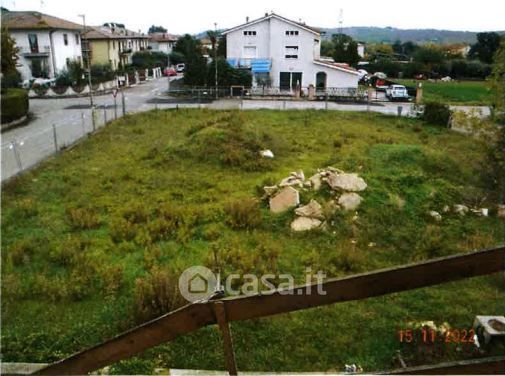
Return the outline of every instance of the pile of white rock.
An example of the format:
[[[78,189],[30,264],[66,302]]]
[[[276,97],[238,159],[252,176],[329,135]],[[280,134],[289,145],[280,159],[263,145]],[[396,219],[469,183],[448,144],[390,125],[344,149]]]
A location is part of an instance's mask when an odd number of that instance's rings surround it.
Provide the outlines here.
[[[442,209],[442,213],[447,214],[451,212],[460,216],[465,216],[470,213],[479,216],[485,217],[489,216],[489,208],[469,208],[468,206],[461,204],[456,204],[452,206],[452,208],[447,205]],[[442,221],[443,218],[439,211],[429,211],[428,214],[431,217],[436,221]],[[498,205],[496,215],[500,218],[505,218],[505,205]]]
[[[326,204],[335,210],[353,211],[357,209],[361,203],[363,199],[357,192],[364,191],[367,187],[366,182],[355,173],[347,173],[333,167],[328,167],[325,169],[321,169],[309,179],[306,179],[303,171],[293,172],[287,177],[282,180],[278,185],[264,187],[265,197],[269,199],[270,212],[275,213],[281,213],[294,208],[297,217],[291,224],[292,231],[307,231],[325,226],[325,218],[322,206],[318,201],[313,199],[306,205],[300,207],[300,191],[306,191],[311,190],[318,191],[322,188],[323,184],[327,184],[335,196]]]

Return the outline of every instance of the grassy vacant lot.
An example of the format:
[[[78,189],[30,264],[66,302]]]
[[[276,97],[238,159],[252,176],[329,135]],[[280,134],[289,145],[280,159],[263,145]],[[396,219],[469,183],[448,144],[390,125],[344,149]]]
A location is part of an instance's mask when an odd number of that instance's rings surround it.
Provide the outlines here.
[[[423,95],[424,100],[429,101],[436,101],[456,105],[489,105],[491,101],[491,93],[485,81],[460,81],[446,82],[438,81],[436,82],[422,81],[423,87],[424,88]],[[412,80],[399,80],[402,84],[410,86],[416,86],[416,81]]]
[[[2,361],[31,362],[51,362],[97,343],[181,303],[175,293],[178,273],[186,267],[201,264],[213,266],[215,251],[225,274],[236,271],[293,273],[301,283],[305,266],[324,270],[331,276],[339,276],[497,245],[505,238],[504,224],[495,217],[446,215],[437,223],[426,212],[461,203],[494,208],[496,193],[489,190],[484,145],[466,137],[411,120],[369,114],[305,111],[214,112],[207,110],[156,111],[121,119],[74,148],[2,188]],[[400,349],[409,365],[474,356],[472,349],[449,345],[418,349],[398,343],[398,329],[408,327],[410,321],[431,320],[461,329],[470,327],[475,314],[502,314],[505,310],[505,277],[497,275],[356,302],[341,304],[232,325],[239,369],[262,371],[311,371],[342,370],[344,364],[360,363],[366,371],[389,369],[396,351]],[[271,215],[263,202],[257,208],[251,198],[260,198],[260,187],[280,180],[292,171],[302,169],[307,176],[328,165],[359,174],[369,183],[356,221],[353,214],[335,213],[327,231],[293,234],[288,227],[294,214]],[[225,369],[218,329],[211,326],[112,367],[114,373],[150,373],[154,367]],[[258,148],[271,148],[277,157],[272,160],[257,160]],[[312,193],[302,192],[301,201],[308,202]],[[323,191],[320,196],[329,198],[330,191]]]

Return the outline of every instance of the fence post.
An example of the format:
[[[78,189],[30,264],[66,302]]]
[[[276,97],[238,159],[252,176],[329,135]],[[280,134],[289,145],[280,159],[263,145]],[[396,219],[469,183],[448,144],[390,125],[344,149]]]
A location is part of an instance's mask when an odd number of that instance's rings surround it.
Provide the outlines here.
[[[115,94],[114,99],[114,117],[116,121],[118,117],[117,112],[117,99]]]
[[[95,108],[93,105],[91,108],[92,127],[94,133],[96,130],[96,122],[95,115],[96,117]]]
[[[107,123],[107,113],[106,108],[107,110],[107,106],[105,103],[104,105],[104,127]]]
[[[85,121],[85,117],[84,112],[81,112],[81,124],[83,132],[83,136],[86,136]]]
[[[237,375],[237,369],[234,351],[233,346],[233,341],[231,335],[229,324],[226,318],[226,314],[224,305],[222,301],[216,301],[214,304],[214,310],[219,327],[222,335],[224,348],[225,360],[226,365],[229,375]]]
[[[126,109],[125,98],[123,90],[121,90],[122,100],[122,115],[125,116],[126,114]]]
[[[11,147],[9,147],[13,150],[14,156],[19,172],[23,171],[22,170],[22,165],[19,153],[17,149],[17,145],[16,140],[12,140],[14,141],[11,141]]]
[[[55,124],[52,124],[53,133],[53,137],[55,149],[56,154],[58,152],[58,148],[57,133]]]
[[[95,107],[93,106],[91,106],[91,113],[93,133],[96,129],[96,125],[95,122],[96,124],[95,113]]]

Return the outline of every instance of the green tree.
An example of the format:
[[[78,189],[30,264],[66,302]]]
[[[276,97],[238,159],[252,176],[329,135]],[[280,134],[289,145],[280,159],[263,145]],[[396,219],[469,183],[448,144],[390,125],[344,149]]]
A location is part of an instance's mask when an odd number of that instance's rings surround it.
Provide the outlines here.
[[[486,63],[492,63],[494,55],[499,48],[500,47],[501,39],[500,35],[494,32],[485,32],[477,34],[477,43],[471,46],[468,57],[471,59],[478,59]]]
[[[320,49],[321,56],[330,57],[332,57],[334,54],[334,46],[332,42],[333,41],[323,40],[321,43],[321,51]]]
[[[181,54],[184,58],[184,62],[187,62],[187,60],[191,60],[194,56],[202,54],[202,49],[201,42],[195,38],[188,34],[186,34],[179,38],[174,46],[173,51]]]
[[[207,63],[202,53],[202,47],[200,41],[188,34],[186,34],[178,40],[175,45],[173,51],[178,53],[184,56],[184,62],[186,65],[184,77],[184,82],[186,85],[197,86],[202,86],[207,84]]]
[[[168,56],[164,53],[159,51],[140,51],[133,54],[132,59],[132,65],[137,68],[142,69],[151,69],[157,67],[165,67],[167,63]]]
[[[167,31],[167,29],[161,26],[157,26],[153,25],[149,28],[148,33],[148,34],[159,33],[166,33]]]
[[[334,48],[333,54],[332,56],[336,62],[342,63],[346,63],[350,65],[355,65],[360,61],[360,57],[357,51],[357,42],[353,40],[350,36],[343,34],[334,34],[332,37],[332,41]]]
[[[444,61],[444,54],[441,49],[434,46],[427,46],[425,47],[421,47],[415,52],[414,57],[414,61],[423,64],[427,72],[431,72],[438,69]]]
[[[226,36],[221,35],[218,40],[217,52],[217,56],[222,58],[226,58],[227,53],[227,49]]]
[[[208,30],[206,33],[211,43],[211,51],[209,51],[209,55],[210,53],[212,57],[214,56],[214,52],[215,50],[217,54],[216,48],[220,34],[219,32],[212,30]]]
[[[6,28],[2,28],[1,33],[1,62],[2,84],[2,88],[13,87],[17,87],[21,81],[21,77],[19,73],[16,68],[18,48],[16,47],[14,39],[11,36]]]
[[[218,87],[228,87],[232,85],[238,85],[248,87],[252,86],[252,76],[250,72],[246,70],[241,69],[237,69],[230,66],[224,58],[220,58],[217,60],[218,72]],[[215,62],[213,61],[209,66],[207,72],[207,81],[210,86],[214,86],[215,78]]]

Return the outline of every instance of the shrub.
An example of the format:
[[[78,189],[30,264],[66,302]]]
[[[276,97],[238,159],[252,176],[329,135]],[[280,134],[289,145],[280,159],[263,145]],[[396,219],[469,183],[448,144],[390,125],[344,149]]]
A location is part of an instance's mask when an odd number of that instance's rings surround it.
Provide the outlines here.
[[[253,198],[243,198],[245,199],[240,199],[229,202],[225,207],[225,211],[228,216],[227,222],[232,228],[239,229],[251,229],[259,227],[262,223],[262,213],[260,209],[259,202]]]
[[[137,321],[142,322],[149,320],[171,311],[183,305],[184,301],[179,293],[178,282],[179,274],[169,270],[163,269],[159,267],[154,267],[146,277],[138,278],[135,282],[135,288],[134,292],[135,302],[135,313]]]
[[[98,227],[100,223],[99,217],[93,208],[68,208],[67,211],[67,221],[72,229],[80,230],[78,229],[90,229]]]
[[[22,199],[17,203],[16,208],[16,217],[19,219],[27,219],[37,215],[38,213],[38,209],[37,205],[33,199],[31,198],[24,198],[26,199]]]
[[[426,122],[430,124],[444,126],[448,126],[451,115],[451,111],[448,105],[436,102],[427,102],[425,105],[424,112],[421,118]]]
[[[124,273],[122,265],[107,265],[102,268],[99,271],[100,278],[101,282],[102,291],[105,296],[115,296],[123,284],[123,275]]]
[[[11,122],[19,119],[27,115],[29,107],[28,94],[26,90],[13,88],[2,91],[1,96],[1,122],[2,124]]]
[[[186,148],[182,152],[192,155],[203,161],[210,161],[217,162],[226,167],[237,167],[247,171],[261,171],[270,168],[272,161],[268,159],[260,157],[259,152],[264,149],[279,149],[278,145],[271,145],[271,142],[265,141],[268,137],[261,138],[254,132],[248,130],[244,124],[245,122],[244,115],[236,112],[226,113],[223,118],[219,119],[217,124],[207,126],[193,134],[188,140]]]
[[[114,218],[111,223],[110,234],[112,239],[115,243],[119,243],[123,241],[127,241],[132,240],[135,238],[137,230],[135,225],[129,221],[121,217],[119,218]]]

